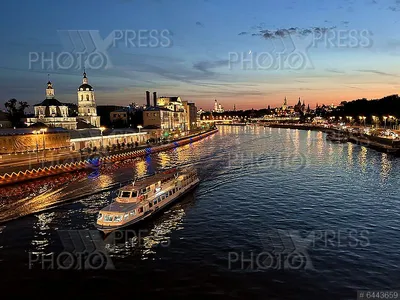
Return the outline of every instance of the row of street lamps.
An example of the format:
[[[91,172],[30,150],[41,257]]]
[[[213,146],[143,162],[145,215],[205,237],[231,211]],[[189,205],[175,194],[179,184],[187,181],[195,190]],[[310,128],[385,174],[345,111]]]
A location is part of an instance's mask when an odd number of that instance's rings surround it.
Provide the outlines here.
[[[398,120],[396,117],[392,116],[388,115],[390,116],[383,116],[382,118],[384,122],[384,128],[386,128],[387,122],[388,119],[391,124],[394,120],[396,123],[396,127],[397,125]],[[380,118],[376,116],[372,116],[373,122],[378,125],[379,125],[380,121]],[[364,116],[359,116],[358,119],[365,124],[363,125],[366,126],[366,117]],[[351,123],[353,119],[353,117],[351,116],[346,116],[346,119]],[[335,117],[330,117],[333,118]],[[341,116],[340,119],[342,118]]]
[[[104,142],[103,131],[107,128],[103,127],[100,127],[99,129],[101,133],[101,147],[104,147]],[[139,129],[139,133],[140,133],[142,128],[144,127],[140,125],[138,125],[137,128]]]

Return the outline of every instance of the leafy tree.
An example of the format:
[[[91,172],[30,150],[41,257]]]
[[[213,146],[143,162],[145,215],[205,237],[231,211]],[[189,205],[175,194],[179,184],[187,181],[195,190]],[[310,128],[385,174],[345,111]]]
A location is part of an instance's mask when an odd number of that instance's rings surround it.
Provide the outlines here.
[[[8,113],[8,115],[9,119],[12,124],[13,127],[19,127],[23,126],[22,120],[21,119],[25,116],[24,112],[27,107],[29,107],[30,106],[26,103],[28,102],[19,101],[19,102],[15,99],[14,98],[9,100],[5,103],[5,107]]]

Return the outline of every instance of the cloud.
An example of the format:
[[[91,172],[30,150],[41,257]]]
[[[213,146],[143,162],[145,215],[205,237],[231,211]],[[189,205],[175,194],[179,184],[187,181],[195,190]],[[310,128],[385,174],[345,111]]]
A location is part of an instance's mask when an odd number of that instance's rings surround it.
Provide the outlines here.
[[[266,95],[266,93],[261,91],[254,90],[250,90],[230,91],[210,91],[204,90],[202,91],[193,91],[196,93],[196,97],[203,98],[214,98],[213,96],[229,97],[244,96],[242,95],[253,96],[259,96]]]
[[[359,70],[355,70],[359,72],[369,73],[385,76],[399,77],[398,76],[398,75],[388,73],[379,71],[378,70],[366,69],[363,69]]]
[[[249,33],[247,32],[241,32],[237,35],[247,35]]]
[[[265,39],[270,39],[283,38],[287,37],[291,35],[303,36],[307,36],[313,34],[324,34],[333,29],[337,27],[334,26],[330,27],[313,27],[304,29],[296,27],[284,28],[274,30],[264,29],[260,29],[259,30],[260,26],[258,26],[259,31],[255,33],[252,33],[252,36],[260,36],[264,38]]]
[[[362,88],[353,86],[345,85],[344,86],[352,89],[365,90]]]
[[[201,71],[205,73],[212,73],[212,72],[208,70],[211,69],[224,66],[228,66],[229,62],[229,60],[220,60],[216,61],[202,61],[194,64],[193,67],[195,69],[199,71]]]
[[[341,70],[330,68],[326,68],[328,69],[324,69],[328,72],[335,73],[345,74],[345,72],[343,71],[339,71]]]

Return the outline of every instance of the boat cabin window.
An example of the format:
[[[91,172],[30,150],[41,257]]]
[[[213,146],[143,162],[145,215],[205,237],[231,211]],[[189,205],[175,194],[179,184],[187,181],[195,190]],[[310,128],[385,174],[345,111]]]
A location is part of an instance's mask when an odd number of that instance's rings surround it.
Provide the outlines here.
[[[119,197],[123,198],[127,198],[131,197],[131,192],[129,191],[121,191]]]
[[[151,189],[150,186],[147,186],[147,187],[140,190],[140,194],[144,194],[150,192]]]
[[[111,215],[105,215],[104,217],[104,221],[107,222],[112,222],[113,218],[113,216]]]

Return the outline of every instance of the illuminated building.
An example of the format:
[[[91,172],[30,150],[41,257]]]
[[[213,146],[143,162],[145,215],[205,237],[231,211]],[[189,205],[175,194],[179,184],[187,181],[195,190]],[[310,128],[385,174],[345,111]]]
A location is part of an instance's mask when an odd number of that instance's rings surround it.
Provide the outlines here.
[[[83,76],[82,84],[79,86],[77,94],[78,94],[78,118],[95,127],[100,127],[100,118],[97,114],[96,103],[95,101],[94,90],[92,86],[88,84],[88,79],[84,71]]]
[[[82,85],[79,86],[77,94],[78,96],[78,115],[77,117],[69,115],[69,109],[67,104],[61,102],[55,98],[55,91],[51,81],[49,80],[47,84],[46,95],[46,99],[38,104],[34,105],[34,110],[35,116],[31,118],[26,118],[25,123],[29,126],[38,123],[42,123],[48,127],[59,127],[71,130],[77,130],[79,122],[86,124],[93,127],[100,127],[100,118],[97,114],[93,87],[88,84],[88,80],[85,72],[84,71]]]
[[[77,129],[77,121],[76,117],[70,117],[69,114],[68,107],[66,104],[62,103],[55,98],[55,91],[50,80],[47,84],[46,95],[46,99],[38,104],[34,105],[34,110],[35,116],[31,118],[26,118],[25,123],[29,126],[38,123],[42,123],[48,127],[60,127],[68,129],[73,130]]]
[[[161,129],[165,131],[173,131],[178,130],[185,131],[189,129],[187,121],[188,119],[187,115],[188,111],[185,111],[185,107],[180,97],[163,97],[157,98],[156,92],[153,93],[153,106],[150,106],[150,99],[149,92],[146,92],[147,108],[143,112],[143,123],[144,127],[151,127]]]
[[[214,108],[213,112],[219,113],[223,113],[224,111],[223,106],[222,108],[221,103],[220,105],[216,99],[215,100],[214,104]]]

